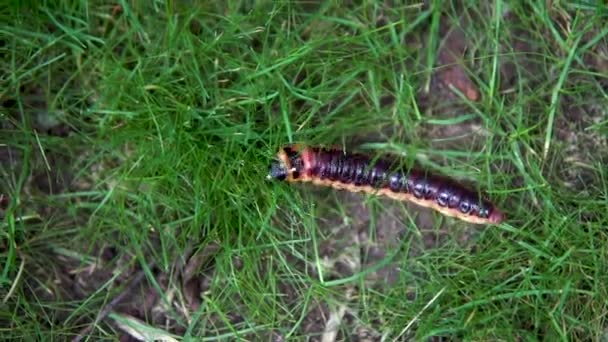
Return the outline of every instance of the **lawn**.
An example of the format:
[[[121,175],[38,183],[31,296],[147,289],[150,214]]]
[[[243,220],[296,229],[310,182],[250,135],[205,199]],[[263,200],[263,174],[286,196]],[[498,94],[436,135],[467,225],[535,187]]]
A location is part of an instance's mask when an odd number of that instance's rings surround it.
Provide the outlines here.
[[[478,2],[308,1],[50,1],[8,1],[0,10],[0,334],[3,340],[155,340],[372,341],[413,340],[604,341],[608,336],[608,75],[608,6],[596,2],[535,1]],[[411,161],[484,191],[505,214],[506,220],[498,225],[473,225],[406,202],[307,184],[286,184],[267,180],[268,165],[282,145],[291,143],[328,146]]]

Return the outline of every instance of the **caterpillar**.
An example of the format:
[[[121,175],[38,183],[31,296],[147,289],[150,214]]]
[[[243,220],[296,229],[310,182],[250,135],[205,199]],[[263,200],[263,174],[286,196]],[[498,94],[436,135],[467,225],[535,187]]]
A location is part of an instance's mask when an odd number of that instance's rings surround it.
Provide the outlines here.
[[[336,148],[308,147],[295,144],[282,147],[270,165],[267,179],[290,182],[308,182],[322,186],[329,186],[336,189],[374,194],[402,201],[408,201],[424,207],[429,207],[447,216],[454,217],[467,222],[477,224],[498,224],[504,221],[504,215],[498,208],[485,198],[481,198],[478,193],[458,183],[451,178],[426,172],[418,168],[393,167],[396,163],[387,159],[376,159],[360,153],[347,153]]]

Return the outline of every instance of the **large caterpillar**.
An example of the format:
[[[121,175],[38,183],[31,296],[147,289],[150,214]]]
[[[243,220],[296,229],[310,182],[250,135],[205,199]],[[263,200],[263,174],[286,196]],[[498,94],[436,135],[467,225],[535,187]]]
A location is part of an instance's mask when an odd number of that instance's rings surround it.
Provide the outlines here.
[[[500,210],[489,201],[480,197],[477,192],[467,188],[447,177],[429,174],[418,168],[407,169],[394,167],[395,162],[390,162],[386,159],[373,159],[360,153],[348,154],[338,149],[329,149],[317,147],[303,147],[299,145],[288,145],[279,150],[276,160],[271,163],[267,178],[277,180],[291,182],[306,182],[356,192],[372,193],[403,201],[409,201],[424,207],[429,207],[443,214],[476,224],[497,224],[503,221],[504,217]]]

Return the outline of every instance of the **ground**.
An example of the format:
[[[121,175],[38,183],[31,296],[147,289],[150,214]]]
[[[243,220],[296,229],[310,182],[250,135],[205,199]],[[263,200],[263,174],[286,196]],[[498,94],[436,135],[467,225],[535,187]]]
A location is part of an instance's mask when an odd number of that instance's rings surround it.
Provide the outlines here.
[[[316,2],[85,2],[61,1],[47,5],[15,3],[3,10],[0,34],[0,206],[1,334],[5,339],[114,340],[180,340],[189,337],[204,340],[331,341],[438,340],[605,340],[608,336],[606,313],[608,194],[608,95],[608,8],[600,4],[539,1],[498,1],[483,5],[475,1],[445,2]],[[472,225],[409,203],[307,185],[286,185],[265,180],[268,164],[281,145],[293,142],[334,146],[414,160],[428,168],[483,190],[506,213],[506,221],[498,225]]]

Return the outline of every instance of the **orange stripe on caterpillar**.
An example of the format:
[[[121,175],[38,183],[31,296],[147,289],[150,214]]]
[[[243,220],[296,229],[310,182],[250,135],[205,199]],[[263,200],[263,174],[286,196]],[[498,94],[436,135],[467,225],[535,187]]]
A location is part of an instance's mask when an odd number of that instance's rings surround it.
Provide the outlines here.
[[[498,224],[504,220],[504,216],[499,209],[487,200],[479,197],[476,191],[469,189],[447,177],[429,174],[417,168],[407,169],[398,167],[397,163],[386,159],[375,159],[360,153],[348,153],[336,148],[305,147],[300,145],[289,145],[282,148],[277,155],[277,160],[272,162],[267,178],[290,182],[310,182],[314,184],[354,192],[364,192],[383,196],[402,201],[408,201],[418,205],[431,208],[445,215],[476,224]]]

